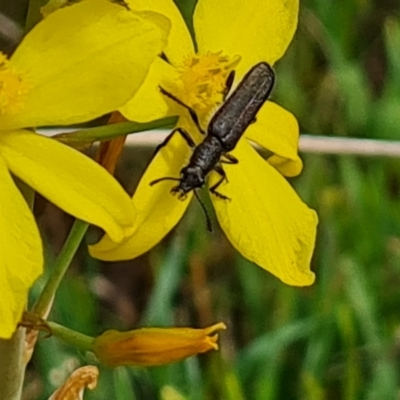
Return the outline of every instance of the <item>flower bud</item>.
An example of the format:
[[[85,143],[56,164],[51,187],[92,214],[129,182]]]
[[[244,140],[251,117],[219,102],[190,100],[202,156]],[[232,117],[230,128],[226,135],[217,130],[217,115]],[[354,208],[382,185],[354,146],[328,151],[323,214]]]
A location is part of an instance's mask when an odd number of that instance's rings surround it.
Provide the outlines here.
[[[112,330],[105,332],[94,340],[93,350],[99,360],[103,363],[109,366],[131,365],[144,366],[152,366],[161,365],[178,361],[188,357],[214,349],[218,350],[218,334],[211,335],[216,331],[227,328],[224,323],[218,323],[205,329],[181,328],[145,328],[124,332]]]

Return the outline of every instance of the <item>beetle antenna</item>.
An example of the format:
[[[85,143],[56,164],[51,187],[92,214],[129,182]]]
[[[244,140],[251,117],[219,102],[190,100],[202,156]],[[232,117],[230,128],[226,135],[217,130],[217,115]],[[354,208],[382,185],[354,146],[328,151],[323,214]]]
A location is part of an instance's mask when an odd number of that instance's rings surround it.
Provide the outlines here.
[[[194,194],[197,200],[201,207],[203,212],[206,219],[206,223],[207,229],[209,232],[213,232],[212,224],[207,210],[203,202],[200,198],[196,190],[194,190]]]
[[[164,178],[160,178],[152,181],[149,185],[152,186],[160,182],[167,180],[179,181],[181,180],[180,178],[168,177],[162,177]]]

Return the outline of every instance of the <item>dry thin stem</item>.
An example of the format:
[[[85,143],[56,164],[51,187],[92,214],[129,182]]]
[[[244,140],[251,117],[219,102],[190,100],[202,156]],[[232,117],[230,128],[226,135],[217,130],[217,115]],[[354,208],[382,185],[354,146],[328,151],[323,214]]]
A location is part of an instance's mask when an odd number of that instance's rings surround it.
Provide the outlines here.
[[[330,137],[310,135],[300,135],[299,148],[300,152],[305,153],[331,154],[344,155],[352,155],[373,157],[377,156],[400,158],[400,141],[385,141],[381,140],[339,137]],[[152,131],[128,136],[127,141],[127,145],[149,147],[153,147],[162,142],[169,133],[165,131]]]

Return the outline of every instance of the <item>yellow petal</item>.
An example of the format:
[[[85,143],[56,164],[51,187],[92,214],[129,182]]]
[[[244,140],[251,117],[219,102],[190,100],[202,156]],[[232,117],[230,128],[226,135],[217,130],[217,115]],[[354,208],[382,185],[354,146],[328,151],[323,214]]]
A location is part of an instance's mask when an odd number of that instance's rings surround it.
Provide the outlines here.
[[[150,10],[161,14],[168,18],[171,22],[171,30],[169,35],[168,44],[163,51],[171,63],[175,65],[181,62],[182,58],[192,55],[194,52],[194,46],[188,29],[181,14],[173,0],[127,0],[126,2],[132,10],[139,11]]]
[[[177,182],[167,181],[150,186],[150,182],[160,178],[167,177],[179,178],[181,169],[188,157],[190,150],[184,139],[176,132],[166,146],[159,151],[147,169],[141,180],[132,200],[137,212],[137,218],[134,233],[128,238],[117,244],[113,243],[107,235],[102,238],[100,242],[88,249],[93,257],[109,261],[131,259],[144,253],[156,245],[177,223],[181,218],[187,207],[192,196],[191,192],[185,200],[180,200],[170,193],[171,188],[176,186]]]
[[[169,22],[165,17],[151,12],[135,13],[122,6],[103,0],[89,0],[58,10],[37,25],[25,38],[12,57],[11,64],[27,82],[30,89],[26,96],[24,106],[18,114],[10,115],[0,114],[0,129],[12,129],[25,127],[61,124],[71,124],[92,119],[121,107],[135,92],[143,81],[155,56],[162,51],[169,27]]]
[[[14,131],[0,134],[0,152],[3,156],[10,170],[17,176],[63,210],[82,220],[99,226],[105,230],[113,240],[120,241],[125,236],[131,233],[135,215],[133,207],[129,197],[115,179],[104,169],[89,158],[75,150],[54,140],[26,131]]]
[[[1,189],[0,224],[0,285],[1,289],[0,312],[0,338],[9,339],[15,330],[27,301],[28,290],[38,276],[42,273],[43,263],[42,246],[40,236],[31,211],[16,186],[9,173],[5,162],[0,153],[0,185]]]
[[[139,122],[146,122],[162,118],[171,114],[167,103],[165,100],[165,96],[160,93],[160,85],[163,87],[169,87],[168,82],[178,79],[178,72],[173,66],[167,63],[160,58],[156,58],[152,65],[146,78],[142,85],[131,100],[126,103],[119,111],[129,120]]]
[[[317,214],[309,208],[301,200],[282,175],[261,158],[247,142],[241,141],[233,154],[240,160],[238,165],[223,165],[230,182],[220,186],[219,191],[232,200],[228,201],[211,196],[221,226],[233,246],[246,258],[265,269],[287,284],[297,286],[305,286],[314,283],[314,274],[310,269],[310,262],[314,247],[317,221]],[[219,177],[213,176],[211,180],[211,185]]]
[[[256,123],[251,124],[246,132],[246,137],[275,154],[268,158],[268,162],[276,168],[283,174],[290,177],[298,175],[302,169],[302,162],[298,155],[299,128],[296,118],[289,112],[275,103],[268,101],[261,109],[257,115]]]
[[[229,55],[240,55],[242,60],[237,69],[239,77],[256,63],[262,60],[272,64],[282,56],[292,39],[297,25],[298,7],[298,0],[250,0],[222,0],[218,1],[212,0],[199,0],[194,13],[194,24],[197,44],[200,52],[210,51],[215,52],[221,51]]]

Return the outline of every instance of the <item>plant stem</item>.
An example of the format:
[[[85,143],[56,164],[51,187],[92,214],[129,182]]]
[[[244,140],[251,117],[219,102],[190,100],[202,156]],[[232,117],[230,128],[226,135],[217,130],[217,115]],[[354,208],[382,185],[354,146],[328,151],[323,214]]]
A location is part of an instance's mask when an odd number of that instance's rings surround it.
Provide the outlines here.
[[[34,27],[42,18],[40,11],[40,8],[45,5],[48,1],[49,0],[30,0],[29,3],[28,11],[25,26],[25,33],[26,33]]]
[[[47,324],[51,329],[53,335],[62,340],[68,344],[82,351],[92,351],[92,349],[94,338],[83,334],[65,327],[56,323],[50,321],[46,321]]]
[[[0,339],[0,400],[20,400],[22,391],[25,367],[23,360],[23,353],[25,333],[27,331],[23,328],[19,328],[14,334],[12,338],[8,340]]]
[[[94,142],[114,139],[118,137],[134,133],[148,131],[148,130],[163,129],[174,126],[178,119],[177,117],[168,117],[149,122],[148,123],[128,122],[115,123],[97,127],[83,129],[67,133],[64,133],[53,136],[53,138],[73,147],[81,147]]]
[[[42,317],[46,315],[51,306],[53,300],[60,283],[66,272],[88,228],[88,223],[79,220],[76,220],[73,225],[69,235],[51,271],[50,276],[41,293],[40,296],[32,308],[32,312],[37,314]]]

